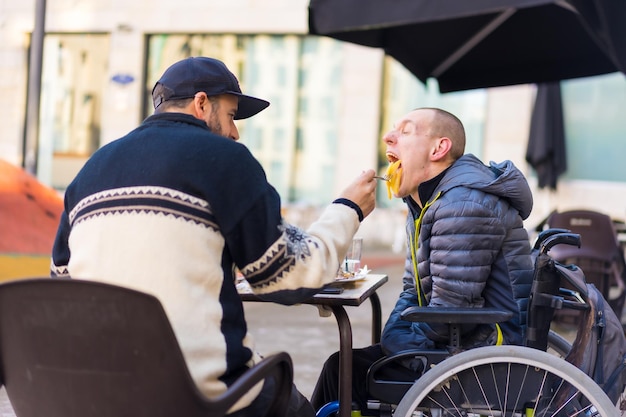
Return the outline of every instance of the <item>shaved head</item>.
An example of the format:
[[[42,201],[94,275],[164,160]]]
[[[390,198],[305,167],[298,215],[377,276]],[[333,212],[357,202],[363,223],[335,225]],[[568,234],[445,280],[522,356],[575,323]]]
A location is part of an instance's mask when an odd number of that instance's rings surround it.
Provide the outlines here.
[[[452,144],[450,155],[453,160],[456,160],[464,154],[466,140],[464,127],[461,121],[454,115],[442,109],[426,107],[417,109],[415,110],[428,110],[433,112],[433,116],[430,133],[434,136],[441,137],[447,137],[451,140]]]

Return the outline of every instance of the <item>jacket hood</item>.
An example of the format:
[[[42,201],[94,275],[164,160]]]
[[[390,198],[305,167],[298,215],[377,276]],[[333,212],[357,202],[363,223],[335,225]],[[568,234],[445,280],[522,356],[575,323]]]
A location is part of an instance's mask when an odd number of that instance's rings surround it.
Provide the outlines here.
[[[455,187],[462,186],[478,190],[501,197],[509,201],[512,206],[518,210],[522,219],[527,219],[532,210],[533,204],[532,193],[526,179],[520,170],[509,160],[498,163],[490,162],[488,167],[472,154],[465,154],[451,166],[439,185],[438,190],[445,192]]]

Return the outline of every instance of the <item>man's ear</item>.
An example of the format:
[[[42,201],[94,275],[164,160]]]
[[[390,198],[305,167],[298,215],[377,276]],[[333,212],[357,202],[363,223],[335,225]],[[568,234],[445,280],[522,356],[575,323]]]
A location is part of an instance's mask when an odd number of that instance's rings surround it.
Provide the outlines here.
[[[192,102],[192,108],[193,114],[196,118],[203,119],[204,113],[204,108],[208,103],[208,99],[205,93],[200,92],[195,95]]]
[[[452,142],[450,138],[444,136],[444,137],[437,138],[435,144],[432,149],[431,158],[432,161],[440,161],[446,158],[452,147]]]

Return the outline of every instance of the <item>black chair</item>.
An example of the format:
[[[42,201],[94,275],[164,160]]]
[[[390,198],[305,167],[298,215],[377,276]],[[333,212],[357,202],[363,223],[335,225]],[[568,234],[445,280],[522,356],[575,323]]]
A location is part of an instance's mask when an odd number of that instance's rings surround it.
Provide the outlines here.
[[[626,297],[626,287],[625,282],[626,266],[624,262],[624,255],[618,241],[616,230],[610,217],[605,214],[588,210],[570,210],[572,211],[552,212],[545,222],[548,227],[566,229],[581,236],[581,244],[580,248],[564,245],[555,247],[551,253],[552,258],[563,264],[574,264],[580,267],[584,272],[587,283],[593,283],[600,291],[611,306],[617,317],[621,319]],[[576,321],[579,316],[577,312],[569,310],[560,310],[555,317],[555,321],[567,324]]]
[[[17,417],[120,417],[223,416],[240,397],[265,378],[272,378],[275,383],[275,397],[266,416],[285,416],[292,385],[292,362],[288,354],[283,352],[269,357],[248,371],[221,396],[209,399],[198,390],[190,375],[183,356],[166,314],[157,298],[144,293],[108,284],[70,279],[39,278],[9,282],[0,285],[0,376]]]

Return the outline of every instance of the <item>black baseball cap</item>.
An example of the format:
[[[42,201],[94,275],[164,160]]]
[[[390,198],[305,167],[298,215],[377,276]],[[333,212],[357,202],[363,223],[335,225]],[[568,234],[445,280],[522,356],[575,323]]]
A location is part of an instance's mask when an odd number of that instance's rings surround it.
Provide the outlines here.
[[[152,92],[155,109],[165,101],[176,99],[191,98],[198,92],[204,92],[209,96],[224,94],[231,94],[239,97],[238,109],[234,119],[246,119],[258,113],[268,107],[270,103],[265,100],[242,94],[238,81],[234,74],[219,60],[207,57],[189,57],[173,64],[162,75],[155,85],[160,84],[164,87],[161,94],[155,97],[154,88]]]

